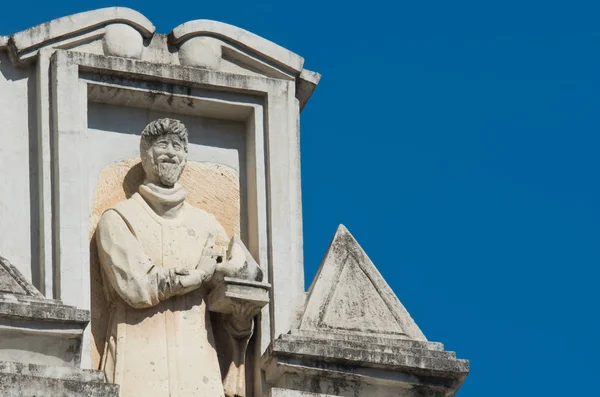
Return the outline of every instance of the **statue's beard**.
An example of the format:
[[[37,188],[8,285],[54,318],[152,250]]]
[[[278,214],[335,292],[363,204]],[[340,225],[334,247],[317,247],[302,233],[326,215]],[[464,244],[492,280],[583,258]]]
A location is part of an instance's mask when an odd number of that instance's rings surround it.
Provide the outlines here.
[[[158,161],[160,162],[154,164],[155,170],[156,171],[160,181],[164,186],[171,187],[175,185],[179,179],[182,173],[183,168],[179,162],[162,162]]]

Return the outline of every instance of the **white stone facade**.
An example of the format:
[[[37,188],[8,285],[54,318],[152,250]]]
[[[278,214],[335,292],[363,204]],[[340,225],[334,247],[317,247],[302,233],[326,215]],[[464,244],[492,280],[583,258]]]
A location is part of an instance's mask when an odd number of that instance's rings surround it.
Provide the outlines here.
[[[84,262],[89,256],[89,217],[95,183],[102,168],[110,163],[135,156],[137,151],[136,135],[147,122],[160,115],[177,115],[189,124],[191,131],[190,159],[225,164],[239,170],[245,189],[244,236],[253,255],[281,289],[274,287],[273,296],[285,294],[285,306],[272,306],[263,316],[273,330],[264,333],[265,348],[271,336],[290,328],[290,305],[300,303],[303,293],[298,116],[310,93],[303,86],[316,86],[318,75],[303,70],[301,57],[275,44],[236,27],[213,21],[192,21],[177,27],[168,35],[159,35],[150,21],[133,10],[116,7],[87,12],[55,20],[3,39],[0,54],[0,96],[2,117],[5,121],[2,137],[11,142],[2,148],[2,166],[14,170],[6,183],[14,188],[0,206],[1,220],[12,227],[0,231],[0,249],[45,295],[89,310],[89,274]],[[280,263],[281,269],[271,267],[270,263]],[[297,99],[297,86],[304,95]],[[212,65],[193,63],[208,60]],[[182,49],[172,52],[168,47]]]
[[[308,296],[304,290],[299,129],[300,114],[319,82],[319,74],[303,68],[304,58],[274,43],[235,26],[214,21],[197,20],[184,23],[167,34],[156,33],[154,25],[141,14],[128,8],[112,7],[64,17],[0,39],[0,116],[4,122],[0,135],[0,167],[6,171],[4,183],[8,193],[0,196],[0,251],[45,297],[91,313],[94,324],[94,254],[91,241],[97,222],[98,196],[107,175],[124,164],[135,164],[139,151],[139,134],[148,122],[165,116],[182,120],[189,129],[189,162],[208,165],[212,171],[204,180],[219,180],[219,169],[226,168],[221,174],[233,180],[225,208],[223,217],[231,220],[232,235],[239,237],[265,274],[265,281],[271,284],[268,302],[259,316],[247,366],[249,385],[246,396],[382,396],[453,395],[468,373],[468,363],[444,352],[441,345],[429,342],[346,229],[340,229],[334,242],[343,238],[358,255],[351,261],[331,250]],[[343,304],[353,286],[335,284],[341,274],[346,283],[362,283],[379,308],[362,308],[358,315]],[[83,334],[81,368],[96,368],[92,335],[89,326]],[[441,378],[441,386],[430,387],[429,380]],[[215,188],[210,197],[218,197],[222,192]],[[393,351],[379,350],[387,342]],[[202,198],[195,204],[212,206]],[[331,368],[320,364],[323,359],[332,364]],[[22,369],[7,366],[14,373]]]

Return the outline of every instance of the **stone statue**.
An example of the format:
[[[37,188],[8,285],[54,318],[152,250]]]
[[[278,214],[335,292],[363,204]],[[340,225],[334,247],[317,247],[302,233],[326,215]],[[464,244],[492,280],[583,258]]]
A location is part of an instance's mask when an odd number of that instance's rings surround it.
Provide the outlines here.
[[[211,320],[207,307],[207,296],[213,286],[227,276],[256,280],[263,276],[255,262],[247,260],[247,251],[239,239],[230,240],[215,216],[185,202],[186,192],[178,182],[187,160],[188,130],[179,120],[164,118],[151,122],[141,134],[140,151],[145,178],[137,193],[104,212],[98,224],[96,239],[110,315],[106,342],[100,366],[108,380],[120,385],[122,397],[144,396],[149,397],[180,397],[237,395],[239,391],[227,392],[224,388]],[[249,336],[252,332],[252,318],[243,310],[226,316],[224,327],[233,340],[240,335],[246,341],[233,349],[244,354]],[[230,380],[224,383],[240,384],[240,380]]]

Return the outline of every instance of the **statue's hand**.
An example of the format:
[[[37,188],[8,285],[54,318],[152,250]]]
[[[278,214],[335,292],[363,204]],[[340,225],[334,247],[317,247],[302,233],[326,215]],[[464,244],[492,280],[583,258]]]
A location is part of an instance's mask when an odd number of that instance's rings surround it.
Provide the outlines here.
[[[195,270],[203,272],[206,276],[205,281],[209,281],[214,274],[217,267],[217,260],[210,256],[206,256],[201,259]]]
[[[179,287],[181,288],[178,294],[179,295],[185,294],[198,288],[207,280],[209,280],[212,275],[208,275],[204,270],[196,269],[178,268],[174,270],[176,275],[177,275]]]

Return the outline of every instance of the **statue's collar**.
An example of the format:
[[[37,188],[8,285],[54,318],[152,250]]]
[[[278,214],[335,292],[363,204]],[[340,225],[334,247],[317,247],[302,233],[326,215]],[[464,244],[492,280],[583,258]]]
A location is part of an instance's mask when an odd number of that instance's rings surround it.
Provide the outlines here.
[[[185,200],[187,193],[183,186],[177,183],[171,188],[164,188],[150,182],[144,182],[139,188],[140,195],[154,208],[160,207],[167,211],[181,204]]]

